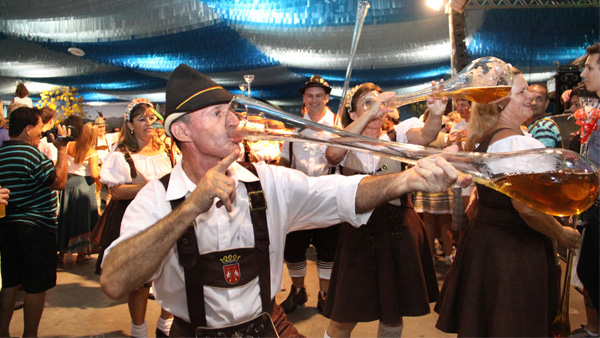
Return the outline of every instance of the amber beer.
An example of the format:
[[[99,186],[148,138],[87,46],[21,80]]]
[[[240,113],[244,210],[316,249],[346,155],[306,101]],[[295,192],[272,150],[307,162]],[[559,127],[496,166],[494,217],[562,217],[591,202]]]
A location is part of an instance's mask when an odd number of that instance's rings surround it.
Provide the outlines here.
[[[488,104],[495,101],[499,100],[507,96],[510,92],[512,87],[510,86],[493,86],[489,87],[472,87],[460,89],[455,91],[451,91],[446,93],[440,93],[439,96],[458,98],[466,100],[483,104]],[[435,93],[434,96],[438,96]]]
[[[0,218],[4,218],[6,215],[6,211],[5,206],[4,204],[0,204]]]
[[[504,175],[489,182],[489,186],[542,212],[556,216],[566,216],[578,214],[589,208],[594,202],[598,196],[598,190],[599,180],[597,174],[586,172],[547,172],[543,173],[515,174]]]
[[[472,87],[464,88],[453,91],[445,91],[437,93],[433,93],[432,96],[438,98],[443,97],[464,99],[470,101],[482,104],[488,104],[492,102],[500,100],[509,95],[512,87],[510,86],[489,86],[487,87]],[[404,101],[395,102],[394,98],[390,99],[392,105],[397,106],[403,105]],[[423,101],[427,99],[427,96],[422,96],[410,101],[413,102]]]

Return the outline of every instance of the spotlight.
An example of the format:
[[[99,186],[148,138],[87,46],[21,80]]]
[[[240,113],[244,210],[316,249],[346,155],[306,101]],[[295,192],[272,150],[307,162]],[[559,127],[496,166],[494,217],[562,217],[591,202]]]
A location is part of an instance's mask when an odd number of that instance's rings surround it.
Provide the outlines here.
[[[444,0],[427,0],[426,3],[426,5],[433,9],[437,11],[444,5]]]

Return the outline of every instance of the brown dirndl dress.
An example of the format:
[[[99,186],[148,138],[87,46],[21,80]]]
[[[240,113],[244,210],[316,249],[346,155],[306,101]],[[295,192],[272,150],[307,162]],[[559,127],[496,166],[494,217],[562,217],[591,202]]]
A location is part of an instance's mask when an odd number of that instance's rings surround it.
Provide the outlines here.
[[[385,323],[395,323],[403,316],[421,316],[430,312],[430,302],[434,302],[438,295],[438,285],[425,231],[421,220],[407,197],[403,195],[401,206],[387,203],[375,209],[367,224],[357,228],[347,224],[342,225],[328,293],[323,315],[339,322],[363,322],[379,320]]]
[[[100,275],[102,270],[102,263],[105,250],[120,236],[121,223],[125,212],[127,208],[133,199],[127,200],[119,200],[112,198],[108,205],[95,227],[96,236],[100,235],[100,250],[96,264],[96,268],[95,273]],[[129,167],[130,173],[132,179],[136,178],[138,173],[133,160],[129,151],[125,145],[121,144],[117,148],[118,151],[122,152]]]
[[[459,337],[550,337],[549,329],[558,308],[558,296],[557,269],[552,242],[549,238],[527,226],[513,206],[509,197],[489,188],[478,184],[479,201],[477,214],[469,225],[459,247],[454,261],[445,279],[435,310],[440,315],[436,327],[444,332],[457,333]],[[476,150],[485,152],[493,133]]]

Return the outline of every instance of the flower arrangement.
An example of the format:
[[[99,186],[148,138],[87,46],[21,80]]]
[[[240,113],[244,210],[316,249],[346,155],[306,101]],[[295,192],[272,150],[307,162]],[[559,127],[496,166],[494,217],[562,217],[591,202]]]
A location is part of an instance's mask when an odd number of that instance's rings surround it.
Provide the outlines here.
[[[60,123],[70,116],[74,115],[79,116],[84,119],[86,119],[88,114],[83,108],[84,99],[76,92],[76,88],[63,86],[65,87],[53,87],[49,90],[45,90],[40,94],[41,100],[37,102],[37,107],[39,108],[47,106],[55,110],[57,113],[56,124]]]

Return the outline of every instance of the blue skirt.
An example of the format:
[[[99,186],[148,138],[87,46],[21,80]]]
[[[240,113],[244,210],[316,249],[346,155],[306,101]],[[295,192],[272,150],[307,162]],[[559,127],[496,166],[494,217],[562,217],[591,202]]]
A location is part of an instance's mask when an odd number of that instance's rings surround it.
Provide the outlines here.
[[[58,217],[58,227],[57,231],[58,241],[58,250],[64,253],[90,253],[91,249],[89,238],[90,231],[98,221],[98,212],[96,196],[96,188],[95,183],[92,177],[69,174],[67,180],[65,188],[60,194],[59,198],[60,202]]]

